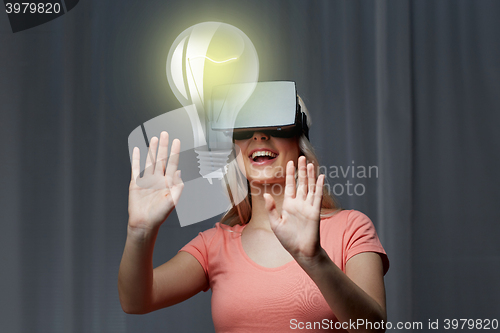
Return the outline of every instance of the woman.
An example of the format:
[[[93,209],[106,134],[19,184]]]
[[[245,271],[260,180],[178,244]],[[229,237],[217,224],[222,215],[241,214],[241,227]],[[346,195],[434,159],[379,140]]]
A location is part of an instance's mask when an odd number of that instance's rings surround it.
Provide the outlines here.
[[[307,137],[301,132],[291,137],[283,137],[275,132],[254,131],[245,137],[236,137],[237,169],[228,171],[230,181],[244,174],[248,182],[248,197],[232,208],[215,227],[202,233],[185,246],[168,262],[154,269],[152,265],[153,248],[159,227],[172,211],[181,194],[183,185],[177,166],[180,140],[173,140],[170,157],[167,164],[168,133],[162,132],[159,140],[152,138],[144,176],[140,179],[139,152],[137,148],[133,151],[132,179],[130,185],[128,235],[120,268],[118,284],[121,304],[126,313],[143,314],[178,303],[202,291],[212,290],[212,313],[216,332],[277,332],[304,329],[320,331],[327,329],[342,328],[348,331],[375,331],[386,318],[384,281],[383,277],[388,267],[388,260],[370,220],[360,212],[340,210],[324,188],[324,174],[317,177],[318,163]],[[167,184],[167,189],[160,186],[137,186],[139,180],[149,184]],[[304,104],[299,98],[301,109],[310,118]],[[354,326],[360,320],[373,325]],[[159,151],[155,160],[152,152]]]

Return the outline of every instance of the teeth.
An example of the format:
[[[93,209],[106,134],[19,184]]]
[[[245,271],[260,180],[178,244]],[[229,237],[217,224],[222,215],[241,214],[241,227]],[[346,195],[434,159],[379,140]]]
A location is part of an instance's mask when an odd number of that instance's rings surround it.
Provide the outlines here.
[[[269,156],[273,158],[274,158],[278,155],[274,153],[269,151],[257,151],[253,153],[251,157],[253,159],[255,159],[255,157],[262,156]]]

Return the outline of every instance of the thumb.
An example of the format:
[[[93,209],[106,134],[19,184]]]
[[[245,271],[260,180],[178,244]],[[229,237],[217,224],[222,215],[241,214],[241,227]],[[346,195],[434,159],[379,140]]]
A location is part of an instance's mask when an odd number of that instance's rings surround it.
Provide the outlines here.
[[[272,228],[274,229],[277,225],[280,219],[280,216],[276,208],[276,206],[275,202],[273,198],[270,194],[266,193],[264,195],[265,203],[265,207],[268,214],[269,220]]]

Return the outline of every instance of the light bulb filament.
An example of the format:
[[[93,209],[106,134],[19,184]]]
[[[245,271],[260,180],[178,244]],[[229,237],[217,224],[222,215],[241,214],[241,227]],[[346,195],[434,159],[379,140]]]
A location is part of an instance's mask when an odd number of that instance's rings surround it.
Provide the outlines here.
[[[213,62],[218,64],[227,62],[238,59],[237,57],[233,57],[225,60],[219,61],[214,60],[206,56],[202,55],[198,56],[196,56],[187,58],[192,77],[194,78],[195,77],[191,63],[191,60],[194,59],[201,58],[205,58]],[[201,102],[204,107],[204,101],[200,93],[196,80],[194,80],[195,87]],[[235,71],[236,70],[233,70],[231,82],[234,77]],[[217,122],[220,116],[220,112],[218,117],[217,118]]]
[[[188,58],[189,60],[199,58],[205,58],[215,63],[219,63],[218,64],[227,62],[238,59],[237,58],[237,57],[230,58],[225,60],[219,61],[214,60],[206,56],[200,55],[202,56],[197,56],[189,58]]]

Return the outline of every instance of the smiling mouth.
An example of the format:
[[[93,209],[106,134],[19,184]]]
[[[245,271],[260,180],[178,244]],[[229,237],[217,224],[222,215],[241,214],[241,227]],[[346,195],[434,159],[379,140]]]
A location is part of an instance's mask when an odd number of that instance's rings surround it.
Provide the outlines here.
[[[249,156],[252,161],[259,163],[259,162],[263,162],[275,159],[278,155],[270,151],[257,151],[255,152]]]

